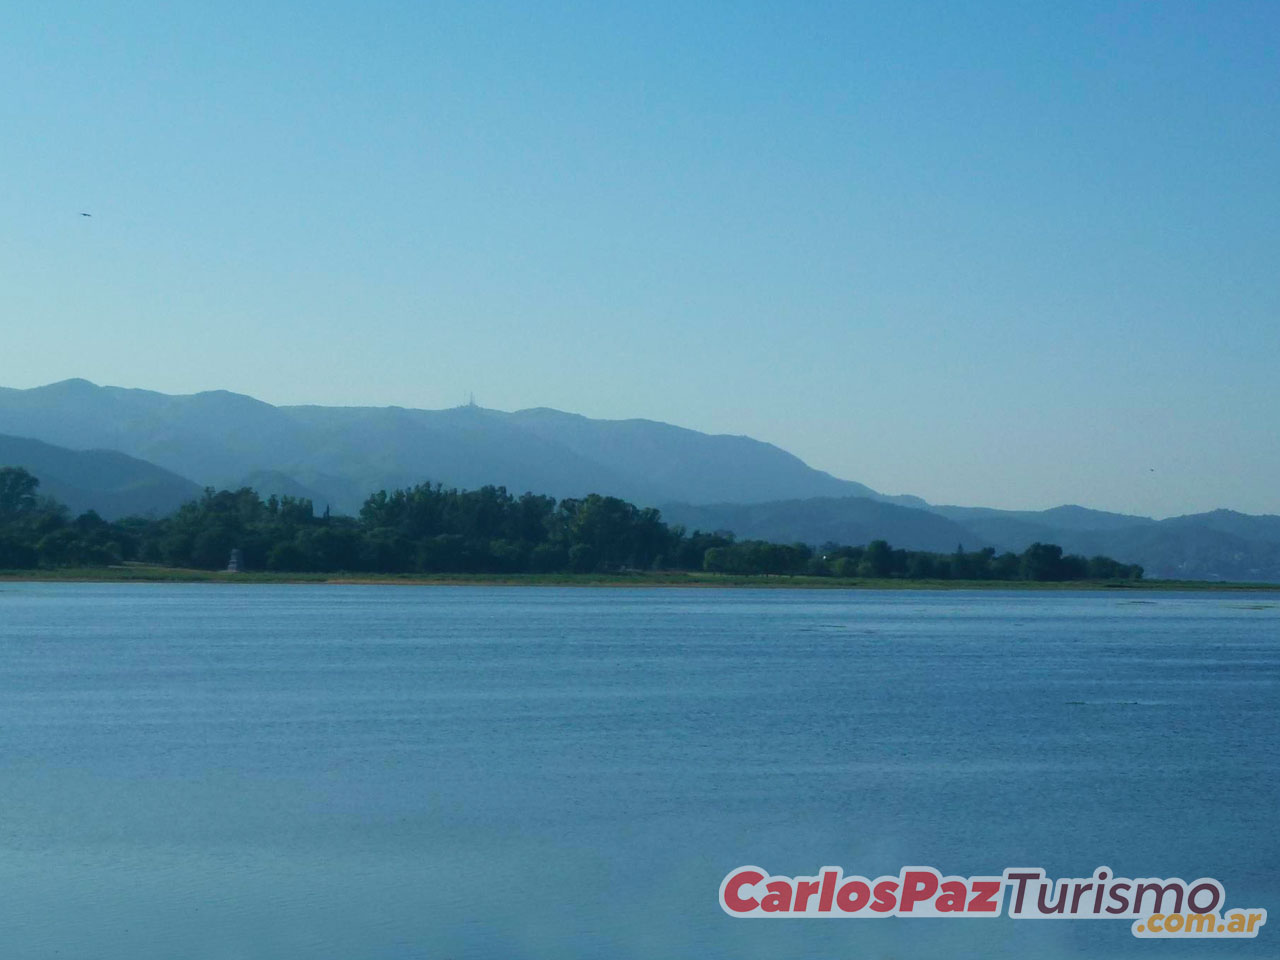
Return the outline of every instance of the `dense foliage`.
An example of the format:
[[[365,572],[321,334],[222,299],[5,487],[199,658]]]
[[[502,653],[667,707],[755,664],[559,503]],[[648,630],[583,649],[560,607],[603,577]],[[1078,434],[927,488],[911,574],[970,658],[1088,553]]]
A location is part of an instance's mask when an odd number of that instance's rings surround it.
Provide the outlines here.
[[[1036,543],[1019,555],[983,550],[949,555],[894,549],[881,539],[862,546],[825,545],[817,551],[806,545],[736,540],[730,532],[691,532],[663,523],[658,511],[597,494],[562,501],[530,493],[515,497],[499,486],[462,491],[429,484],[369,496],[357,517],[315,515],[310,500],[273,496],[265,501],[251,489],[215,491],[211,489],[164,519],[129,518],[110,524],[91,511],[72,519],[62,505],[37,495],[38,481],[22,468],[0,468],[0,568],[100,566],[130,561],[214,570],[225,568],[233,550],[240,551],[241,569],[297,572],[447,573],[588,572],[663,569],[758,574],[924,579],[1059,580],[1141,578],[1143,569],[1102,557],[1064,556],[1059,546]]]

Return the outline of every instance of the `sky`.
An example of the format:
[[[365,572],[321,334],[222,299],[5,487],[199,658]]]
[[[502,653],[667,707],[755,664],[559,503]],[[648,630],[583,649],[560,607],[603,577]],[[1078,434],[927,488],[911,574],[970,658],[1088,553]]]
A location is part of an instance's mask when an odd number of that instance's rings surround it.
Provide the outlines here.
[[[0,385],[25,388],[72,377],[174,393],[226,388],[271,402],[452,407],[468,400],[505,411],[542,405],[603,418],[641,417],[766,440],[835,475],[935,502],[1031,509],[1069,503],[1162,517],[1221,507],[1280,514],[1280,5],[1272,3],[400,3],[0,3]]]

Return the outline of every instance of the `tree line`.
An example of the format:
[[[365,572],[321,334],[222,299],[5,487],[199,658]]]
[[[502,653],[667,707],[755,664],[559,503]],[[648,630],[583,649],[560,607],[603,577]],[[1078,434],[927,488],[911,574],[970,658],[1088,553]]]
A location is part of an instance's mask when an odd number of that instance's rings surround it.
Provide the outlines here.
[[[310,500],[285,496],[263,499],[253,489],[206,491],[164,518],[129,517],[110,523],[91,510],[73,518],[65,506],[38,494],[38,479],[21,467],[0,467],[0,569],[95,567],[132,562],[211,570],[225,569],[233,550],[239,552],[241,569],[288,572],[443,573],[581,573],[656,570],[704,571],[744,575],[800,575],[873,578],[995,580],[1141,579],[1143,568],[1106,558],[1065,555],[1057,545],[1036,543],[1020,554],[984,550],[946,554],[895,549],[882,539],[863,546],[786,544],[736,540],[732,533],[693,531],[663,522],[658,511],[599,494],[560,500],[531,493],[515,496],[502,487],[460,490],[429,483],[369,496],[356,517],[316,514]]]

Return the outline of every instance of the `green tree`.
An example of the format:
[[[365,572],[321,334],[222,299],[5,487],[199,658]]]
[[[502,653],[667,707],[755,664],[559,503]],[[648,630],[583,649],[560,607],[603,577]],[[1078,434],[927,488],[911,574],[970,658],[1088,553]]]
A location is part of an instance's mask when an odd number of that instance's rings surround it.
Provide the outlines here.
[[[38,501],[36,493],[39,484],[39,480],[22,467],[2,467],[0,471],[0,522],[10,522],[35,511]]]
[[[889,576],[892,562],[892,551],[886,540],[876,539],[867,544],[858,568],[858,576],[877,578],[883,578]]]
[[[1059,545],[1035,542],[1022,553],[1020,574],[1022,579],[1040,581],[1048,581],[1062,579],[1062,549]]]

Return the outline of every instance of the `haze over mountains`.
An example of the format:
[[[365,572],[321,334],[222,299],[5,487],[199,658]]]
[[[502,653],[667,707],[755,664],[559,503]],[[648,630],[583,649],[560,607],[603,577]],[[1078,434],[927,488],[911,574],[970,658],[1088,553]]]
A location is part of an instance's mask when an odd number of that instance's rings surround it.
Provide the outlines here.
[[[1060,543],[1068,552],[1105,555],[1144,566],[1151,577],[1280,581],[1280,516],[1253,517],[1224,510],[1161,521],[1070,506],[1034,512],[931,505],[914,496],[888,496],[820,471],[773,445],[740,436],[711,435],[649,420],[604,421],[542,408],[507,413],[471,406],[436,411],[400,408],[275,406],[224,390],[181,396],[69,380],[29,390],[0,389],[0,465],[24,465],[42,479],[42,490],[78,510],[93,507],[108,518],[132,513],[164,514],[206,485],[309,497],[318,508],[353,514],[370,492],[429,481],[465,488],[492,484],[564,497],[599,492],[662,508],[665,518],[694,528],[731,530],[741,537],[785,541],[862,543],[879,537],[909,549],[946,550],[987,546],[1017,551],[1036,541]]]
[[[745,437],[708,435],[648,420],[599,421],[543,408],[507,413],[469,406],[445,410],[310,406],[276,407],[246,396],[220,391],[177,396],[70,380],[29,390],[0,389],[0,433],[31,437],[73,449],[111,448],[145,460],[206,486],[237,487],[252,479],[281,487],[260,492],[308,491],[318,505],[353,514],[371,491],[433,481],[469,489],[490,483],[563,497],[603,491],[638,503],[748,501],[820,496],[881,496],[868,487],[815,470],[780,448]]]

